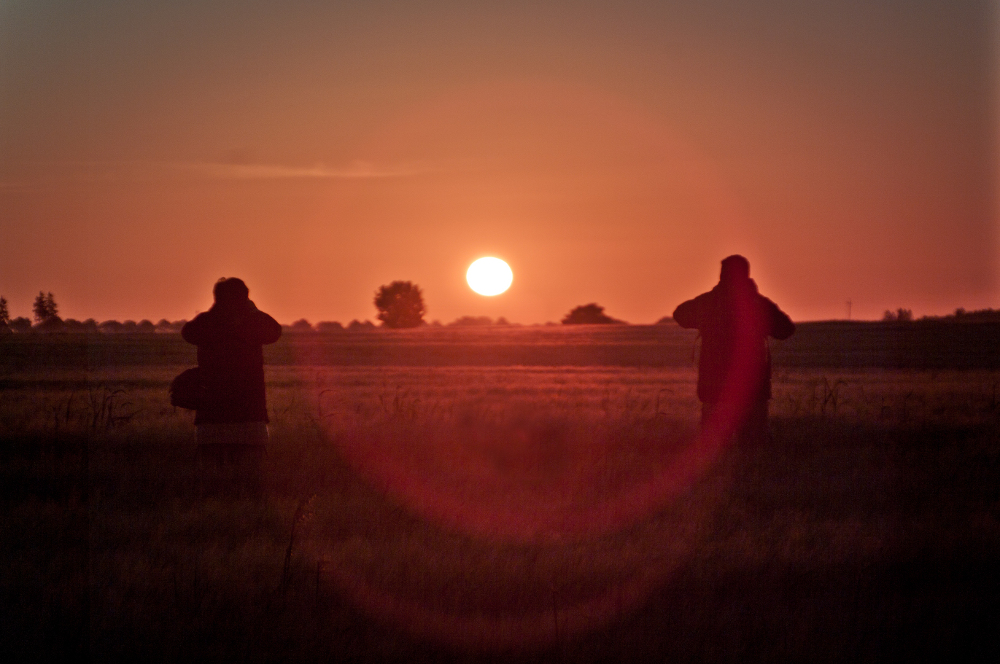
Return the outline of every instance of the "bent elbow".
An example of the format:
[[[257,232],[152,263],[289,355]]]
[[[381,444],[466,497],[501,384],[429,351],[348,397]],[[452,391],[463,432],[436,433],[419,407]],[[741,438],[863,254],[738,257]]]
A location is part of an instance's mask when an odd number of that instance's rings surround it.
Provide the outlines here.
[[[268,326],[268,330],[266,331],[264,343],[268,344],[277,342],[280,338],[282,334],[282,329],[280,324],[275,321],[271,321],[272,324]]]
[[[795,326],[790,319],[785,320],[777,328],[772,336],[779,340],[784,340],[792,336],[795,330]]]
[[[692,328],[697,326],[697,322],[691,308],[682,304],[677,307],[672,314],[672,318],[680,327],[687,328]]]

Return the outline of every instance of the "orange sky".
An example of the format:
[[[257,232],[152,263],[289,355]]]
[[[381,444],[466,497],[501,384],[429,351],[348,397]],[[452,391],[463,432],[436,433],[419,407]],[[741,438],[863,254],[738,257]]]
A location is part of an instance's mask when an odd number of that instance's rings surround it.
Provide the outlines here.
[[[797,320],[845,318],[850,299],[854,318],[878,318],[886,308],[909,307],[918,315],[1000,306],[997,270],[995,12],[986,2],[932,0],[804,3],[789,0],[678,2],[511,2],[489,9],[462,2],[225,2],[206,3],[37,0],[0,3],[0,289],[14,315],[27,315],[38,290],[54,292],[64,318],[185,319],[211,305],[211,285],[220,276],[244,277],[256,303],[282,321],[374,319],[373,292],[393,279],[412,280],[424,289],[429,321],[484,314],[523,323],[557,321],[575,305],[596,301],[611,315],[635,323],[651,323],[717,281],[719,259],[734,251],[747,255],[760,288]],[[465,268],[483,254],[505,258],[515,272],[512,289],[494,299],[477,296],[464,283]]]

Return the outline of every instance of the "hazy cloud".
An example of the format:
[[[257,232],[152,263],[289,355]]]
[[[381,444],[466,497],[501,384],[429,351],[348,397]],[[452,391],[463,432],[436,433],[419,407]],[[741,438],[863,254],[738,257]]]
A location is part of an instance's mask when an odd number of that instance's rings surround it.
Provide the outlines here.
[[[206,176],[224,179],[277,179],[294,178],[317,179],[357,179],[403,177],[415,175],[427,170],[409,165],[393,166],[382,166],[363,161],[355,161],[345,167],[331,167],[321,164],[310,167],[289,166],[276,164],[244,163],[213,163],[189,164],[184,167]]]
[[[322,164],[307,167],[249,162],[232,163],[216,162],[101,161],[72,161],[32,162],[19,179],[0,180],[0,193],[47,187],[67,182],[132,182],[194,177],[223,180],[261,180],[306,179],[319,180],[397,178],[412,176],[429,171],[427,167],[407,164],[386,166],[358,160],[342,167],[332,167]]]

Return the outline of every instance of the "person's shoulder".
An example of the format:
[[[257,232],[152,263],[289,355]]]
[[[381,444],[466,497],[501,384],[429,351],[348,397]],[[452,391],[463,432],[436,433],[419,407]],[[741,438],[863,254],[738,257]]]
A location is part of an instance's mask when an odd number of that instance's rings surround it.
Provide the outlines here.
[[[210,311],[197,314],[194,318],[183,325],[181,330],[182,336],[186,339],[191,335],[199,332],[212,324],[213,317]]]
[[[698,327],[702,321],[702,311],[714,297],[712,290],[701,294],[678,305],[675,309],[672,316],[676,323],[682,327],[689,328]]]

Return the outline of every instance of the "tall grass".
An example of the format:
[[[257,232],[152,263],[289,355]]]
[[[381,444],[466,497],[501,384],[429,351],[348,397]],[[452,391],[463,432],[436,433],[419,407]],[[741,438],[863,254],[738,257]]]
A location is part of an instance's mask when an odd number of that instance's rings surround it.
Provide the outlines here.
[[[986,617],[996,608],[997,573],[991,571],[1000,543],[997,374],[986,372],[779,372],[775,381],[771,445],[756,449],[727,448],[705,475],[658,506],[600,530],[488,528],[475,515],[531,514],[530,507],[583,513],[667,468],[692,440],[698,413],[693,370],[599,368],[277,368],[268,370],[271,437],[260,495],[203,495],[191,414],[168,406],[165,388],[178,367],[10,374],[4,378],[0,408],[0,480],[4,488],[3,650],[24,658],[88,653],[92,658],[221,661],[601,659],[877,659],[942,650],[961,640],[989,654],[999,645]],[[420,501],[443,496],[471,508],[456,515]]]

